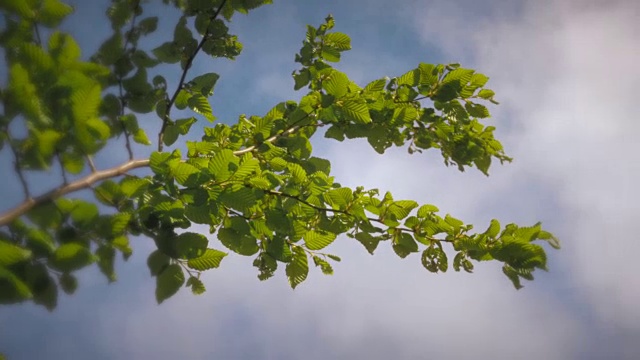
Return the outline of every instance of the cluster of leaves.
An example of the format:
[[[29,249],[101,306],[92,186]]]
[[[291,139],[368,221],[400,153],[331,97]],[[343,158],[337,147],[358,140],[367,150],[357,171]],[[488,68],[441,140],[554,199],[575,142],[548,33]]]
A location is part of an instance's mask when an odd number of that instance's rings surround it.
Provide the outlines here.
[[[73,272],[95,262],[110,281],[115,281],[114,260],[117,251],[126,259],[131,253],[129,237],[142,235],[153,239],[158,247],[148,258],[150,273],[157,278],[156,298],[160,303],[186,285],[196,294],[206,291],[199,274],[218,267],[227,253],[217,249],[212,237],[187,231],[194,224],[206,225],[224,247],[237,254],[253,257],[261,281],[271,277],[281,264],[292,287],[306,280],[311,262],[325,274],[333,274],[331,262],[341,258],[323,251],[342,234],[359,242],[372,254],[381,242],[389,242],[399,258],[421,251],[421,262],[429,272],[447,272],[450,255],[454,270],[473,271],[473,261],[502,261],[504,272],[518,289],[536,268],[546,270],[546,252],[535,240],[546,240],[557,249],[558,241],[538,224],[526,228],[511,223],[502,229],[495,219],[484,233],[471,233],[472,227],[449,215],[439,216],[437,207],[408,200],[395,200],[390,193],[341,186],[330,173],[330,161],[313,156],[310,140],[320,127],[326,127],[325,137],[340,141],[363,136],[379,154],[392,146],[406,146],[411,154],[435,147],[441,151],[446,164],[454,164],[461,170],[474,166],[487,175],[492,160],[509,161],[493,132],[494,128],[480,123],[490,115],[482,101],[494,102],[494,92],[484,87],[489,78],[457,64],[441,65],[422,64],[398,77],[376,79],[362,88],[332,66],[352,46],[348,35],[331,31],[335,22],[330,16],[317,28],[309,26],[297,61],[303,67],[293,73],[295,88],[308,90],[301,100],[278,103],[264,116],[241,116],[236,124],[205,127],[201,141],[186,141],[186,151],[163,151],[163,146],[174,144],[201,117],[215,121],[209,101],[219,76],[213,72],[186,79],[196,54],[234,59],[243,47],[226,27],[234,12],[244,13],[270,1],[248,0],[166,0],[182,12],[171,39],[148,52],[137,46],[141,38],[157,30],[158,18],[141,18],[143,7],[139,0],[115,0],[107,12],[114,32],[89,61],[80,61],[80,50],[71,36],[51,29],[47,46],[41,43],[38,26],[53,28],[72,10],[57,0],[13,0],[2,3],[8,21],[0,36],[9,68],[9,83],[1,91],[4,113],[0,115],[1,141],[15,156],[16,173],[25,189],[27,201],[0,218],[0,297],[2,304],[30,300],[52,309],[56,304],[58,287],[71,294],[78,287]],[[32,199],[23,171],[45,169],[59,163],[65,179],[59,188]],[[98,171],[90,158],[116,136],[124,136],[130,159],[118,168]],[[134,160],[131,141],[148,146],[152,143],[135,116],[155,112],[162,124],[155,150],[147,160]],[[164,77],[156,74],[149,83],[149,70],[160,63],[179,64],[180,79],[173,93]],[[94,185],[93,193],[100,206],[93,201],[63,197],[67,193]],[[8,130],[17,123],[26,127],[27,137],[13,138]],[[125,174],[128,169],[148,166],[153,173],[145,177]],[[194,116],[174,120],[171,109],[192,109]],[[81,177],[68,183],[67,173]]]

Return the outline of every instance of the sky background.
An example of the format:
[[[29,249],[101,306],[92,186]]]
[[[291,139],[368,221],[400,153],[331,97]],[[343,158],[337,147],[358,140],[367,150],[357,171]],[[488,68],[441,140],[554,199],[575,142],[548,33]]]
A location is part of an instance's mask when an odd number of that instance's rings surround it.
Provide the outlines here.
[[[623,1],[437,1],[309,1],[275,0],[273,4],[235,18],[230,27],[246,48],[235,62],[199,58],[190,74],[214,71],[221,74],[211,106],[219,121],[232,122],[241,114],[263,114],[279,101],[301,97],[294,90],[290,73],[299,67],[292,61],[304,37],[306,23],[318,25],[329,12],[336,18],[336,30],[351,35],[353,48],[337,66],[361,86],[376,78],[401,75],[421,62],[438,63],[460,62],[492,77],[488,85],[502,105],[491,108],[496,134],[516,161],[506,166],[493,165],[490,178],[473,169],[464,173],[445,167],[436,151],[410,156],[402,149],[392,149],[381,157],[364,141],[314,140],[314,153],[332,161],[332,174],[344,185],[390,190],[397,197],[435,205],[483,231],[491,218],[526,225],[540,221],[562,240],[563,250],[550,252],[549,273],[539,273],[518,292],[502,274],[498,264],[477,264],[475,273],[430,274],[420,266],[419,254],[400,260],[388,246],[381,246],[373,257],[351,239],[339,237],[330,250],[343,258],[331,277],[312,268],[308,280],[292,292],[281,269],[270,281],[260,282],[249,258],[230,254],[218,269],[203,274],[208,292],[194,297],[187,288],[158,307],[154,297],[155,279],[149,276],[145,261],[154,244],[146,238],[134,239],[135,251],[129,261],[117,264],[119,280],[110,285],[95,267],[80,273],[80,287],[74,296],[61,295],[55,312],[30,304],[0,307],[0,350],[11,359],[213,359],[640,359],[640,282],[635,257],[640,251],[640,240],[635,230],[640,212],[640,171],[637,109],[640,75],[640,1]],[[63,26],[75,35],[88,57],[109,33],[105,1],[73,1],[77,11]],[[0,156],[0,211],[20,202],[20,193],[5,150]],[[105,167],[127,159],[119,143],[97,159]],[[54,172],[29,179],[42,190],[59,180]],[[174,23],[165,21],[152,43],[159,44],[173,31]],[[166,15],[160,5],[152,5],[146,13]],[[145,126],[157,134],[157,119],[149,118]],[[194,126],[192,138],[201,136]],[[149,149],[137,149],[143,156]]]

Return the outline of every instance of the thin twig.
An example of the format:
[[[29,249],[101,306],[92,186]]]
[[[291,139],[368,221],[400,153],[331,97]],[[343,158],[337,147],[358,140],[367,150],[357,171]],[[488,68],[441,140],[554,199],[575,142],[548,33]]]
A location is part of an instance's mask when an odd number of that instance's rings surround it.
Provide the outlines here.
[[[86,159],[92,172],[92,173],[96,173],[97,171],[96,167],[91,156],[90,155],[86,155]]]
[[[8,126],[5,131],[10,146],[9,146],[11,150],[14,157],[14,168],[18,176],[20,182],[22,186],[25,197],[28,201],[30,198],[30,193],[28,183],[24,175],[20,161],[20,156],[18,152],[13,143]]]
[[[123,132],[125,135],[125,146],[128,152],[129,160],[133,160],[133,153],[130,139],[130,135],[123,121],[120,121]],[[134,8],[134,16],[132,17],[130,30],[127,34],[123,47],[123,52],[127,52],[127,48],[131,41],[132,34],[135,27],[135,23],[137,18],[137,13]],[[119,95],[119,99],[121,103],[120,117],[125,115],[124,110],[126,106],[126,101],[124,98],[122,81],[124,81],[120,75],[118,78]],[[139,2],[135,2],[135,7],[139,6]],[[135,45],[134,47],[131,52],[135,51]]]
[[[67,185],[68,181],[66,174],[66,173],[62,160],[58,151],[56,151],[56,156],[58,160],[60,167],[61,173],[63,180],[63,184]]]
[[[170,121],[170,115],[171,109],[177,98],[179,93],[182,89],[188,72],[191,66],[193,61],[198,53],[202,48],[204,44],[209,38],[208,33],[205,33],[194,51],[189,57],[182,72],[178,85],[168,104],[167,104],[162,126],[160,131],[158,135],[158,151],[161,152],[163,148],[163,141],[164,133]],[[220,13],[225,4],[227,0],[223,0],[220,6],[211,18],[211,21],[215,20]]]
[[[243,149],[234,152],[234,155],[241,155],[252,151],[262,144],[269,142],[272,142],[280,138],[288,135],[295,132],[296,131],[301,127],[299,126],[294,126],[280,133],[274,135],[268,138],[259,144],[253,145]]]
[[[300,198],[296,196],[279,191],[275,190],[265,190],[265,192],[273,195],[285,197],[293,199],[314,209],[319,211],[326,212],[339,213],[355,217],[355,215],[348,212],[349,211],[321,207],[312,204],[307,201]],[[400,227],[393,227],[400,231],[410,232],[419,235],[417,231],[413,229]],[[442,239],[438,239],[430,237],[424,236],[432,241],[445,242],[449,242],[453,243],[453,240]],[[377,218],[367,217],[367,220],[376,222],[385,225],[383,221]]]
[[[34,32],[35,30],[37,44],[40,46],[42,46],[41,35],[40,37],[39,29],[37,23],[34,23]]]
[[[131,136],[126,128],[124,121],[120,120],[120,122],[123,132],[125,135],[125,146],[128,152],[129,160],[133,160],[133,153],[129,136]],[[121,104],[121,108],[120,117],[124,116],[124,109],[126,105],[126,100],[124,99],[122,83],[122,79],[121,76],[118,80],[119,90],[119,97]]]

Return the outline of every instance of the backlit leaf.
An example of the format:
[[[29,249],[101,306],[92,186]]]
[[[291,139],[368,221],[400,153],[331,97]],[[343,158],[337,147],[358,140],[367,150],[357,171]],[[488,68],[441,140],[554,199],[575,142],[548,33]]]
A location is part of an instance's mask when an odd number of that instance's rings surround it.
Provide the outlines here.
[[[185,282],[184,274],[182,268],[176,264],[170,264],[157,276],[155,295],[156,293],[156,299],[159,304],[175,294]]]

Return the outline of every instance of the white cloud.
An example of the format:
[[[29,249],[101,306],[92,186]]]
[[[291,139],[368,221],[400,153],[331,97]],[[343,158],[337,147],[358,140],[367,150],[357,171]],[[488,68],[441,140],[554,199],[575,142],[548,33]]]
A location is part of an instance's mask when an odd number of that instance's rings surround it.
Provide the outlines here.
[[[503,102],[503,111],[497,112],[499,123],[512,122],[507,143],[518,160],[515,166],[520,178],[532,178],[552,184],[563,211],[557,214],[566,220],[559,231],[565,235],[564,248],[557,260],[569,262],[572,284],[605,323],[613,322],[619,326],[637,329],[640,322],[640,282],[636,274],[633,256],[640,248],[634,225],[640,210],[640,193],[636,186],[640,180],[640,163],[637,158],[640,143],[635,136],[640,128],[636,113],[637,84],[640,80],[640,72],[636,65],[640,60],[639,26],[637,20],[640,7],[637,2],[620,2],[607,3],[576,1],[547,1],[528,4],[517,18],[506,18],[489,23],[478,23],[479,31],[455,33],[453,43],[473,50],[476,67],[493,76],[490,83]]]
[[[330,250],[344,257],[333,277],[325,277],[313,268],[308,282],[291,292],[281,271],[267,283],[258,282],[250,259],[232,255],[223,261],[222,267],[204,276],[209,292],[196,298],[185,289],[159,307],[153,302],[154,280],[147,276],[143,255],[134,255],[133,264],[120,267],[121,280],[107,289],[109,297],[91,303],[83,283],[74,299],[79,309],[100,309],[90,318],[99,339],[105,339],[99,350],[113,358],[301,358],[327,358],[418,359],[427,358],[572,359],[589,339],[584,322],[567,298],[553,293],[561,286],[577,298],[584,294],[593,311],[624,326],[637,329],[638,284],[630,261],[623,255],[640,251],[630,225],[637,212],[639,166],[635,159],[638,124],[631,116],[633,90],[639,74],[631,67],[638,61],[638,27],[633,24],[633,5],[624,3],[572,13],[563,1],[538,3],[529,7],[485,10],[489,14],[474,21],[468,4],[440,1],[422,7],[411,3],[410,11],[400,10],[414,22],[424,41],[439,45],[452,60],[474,60],[474,66],[493,77],[491,83],[504,104],[495,112],[500,134],[517,163],[504,168],[495,167],[489,179],[474,170],[461,174],[452,168],[445,168],[436,154],[408,156],[403,150],[393,150],[381,158],[363,141],[317,145],[318,155],[331,159],[337,180],[347,185],[363,185],[392,191],[396,198],[410,198],[438,205],[443,210],[482,227],[494,216],[506,222],[531,223],[541,218],[567,220],[552,230],[564,234],[565,249],[554,255],[550,274],[541,278],[551,279],[561,260],[570,263],[569,278],[559,279],[560,286],[537,280],[516,293],[494,264],[481,264],[473,275],[450,273],[435,276],[422,269],[416,256],[400,261],[383,243],[375,256],[369,256],[359,244],[341,237]],[[367,74],[388,75],[406,60],[394,55],[379,56],[362,49],[345,63],[345,71],[359,82],[370,80]],[[284,85],[284,78],[274,75],[287,66],[282,60],[271,58],[248,70],[260,70],[257,96]],[[561,210],[540,200],[557,195]],[[272,25],[288,22],[284,16]],[[533,193],[531,185],[544,193]]]

